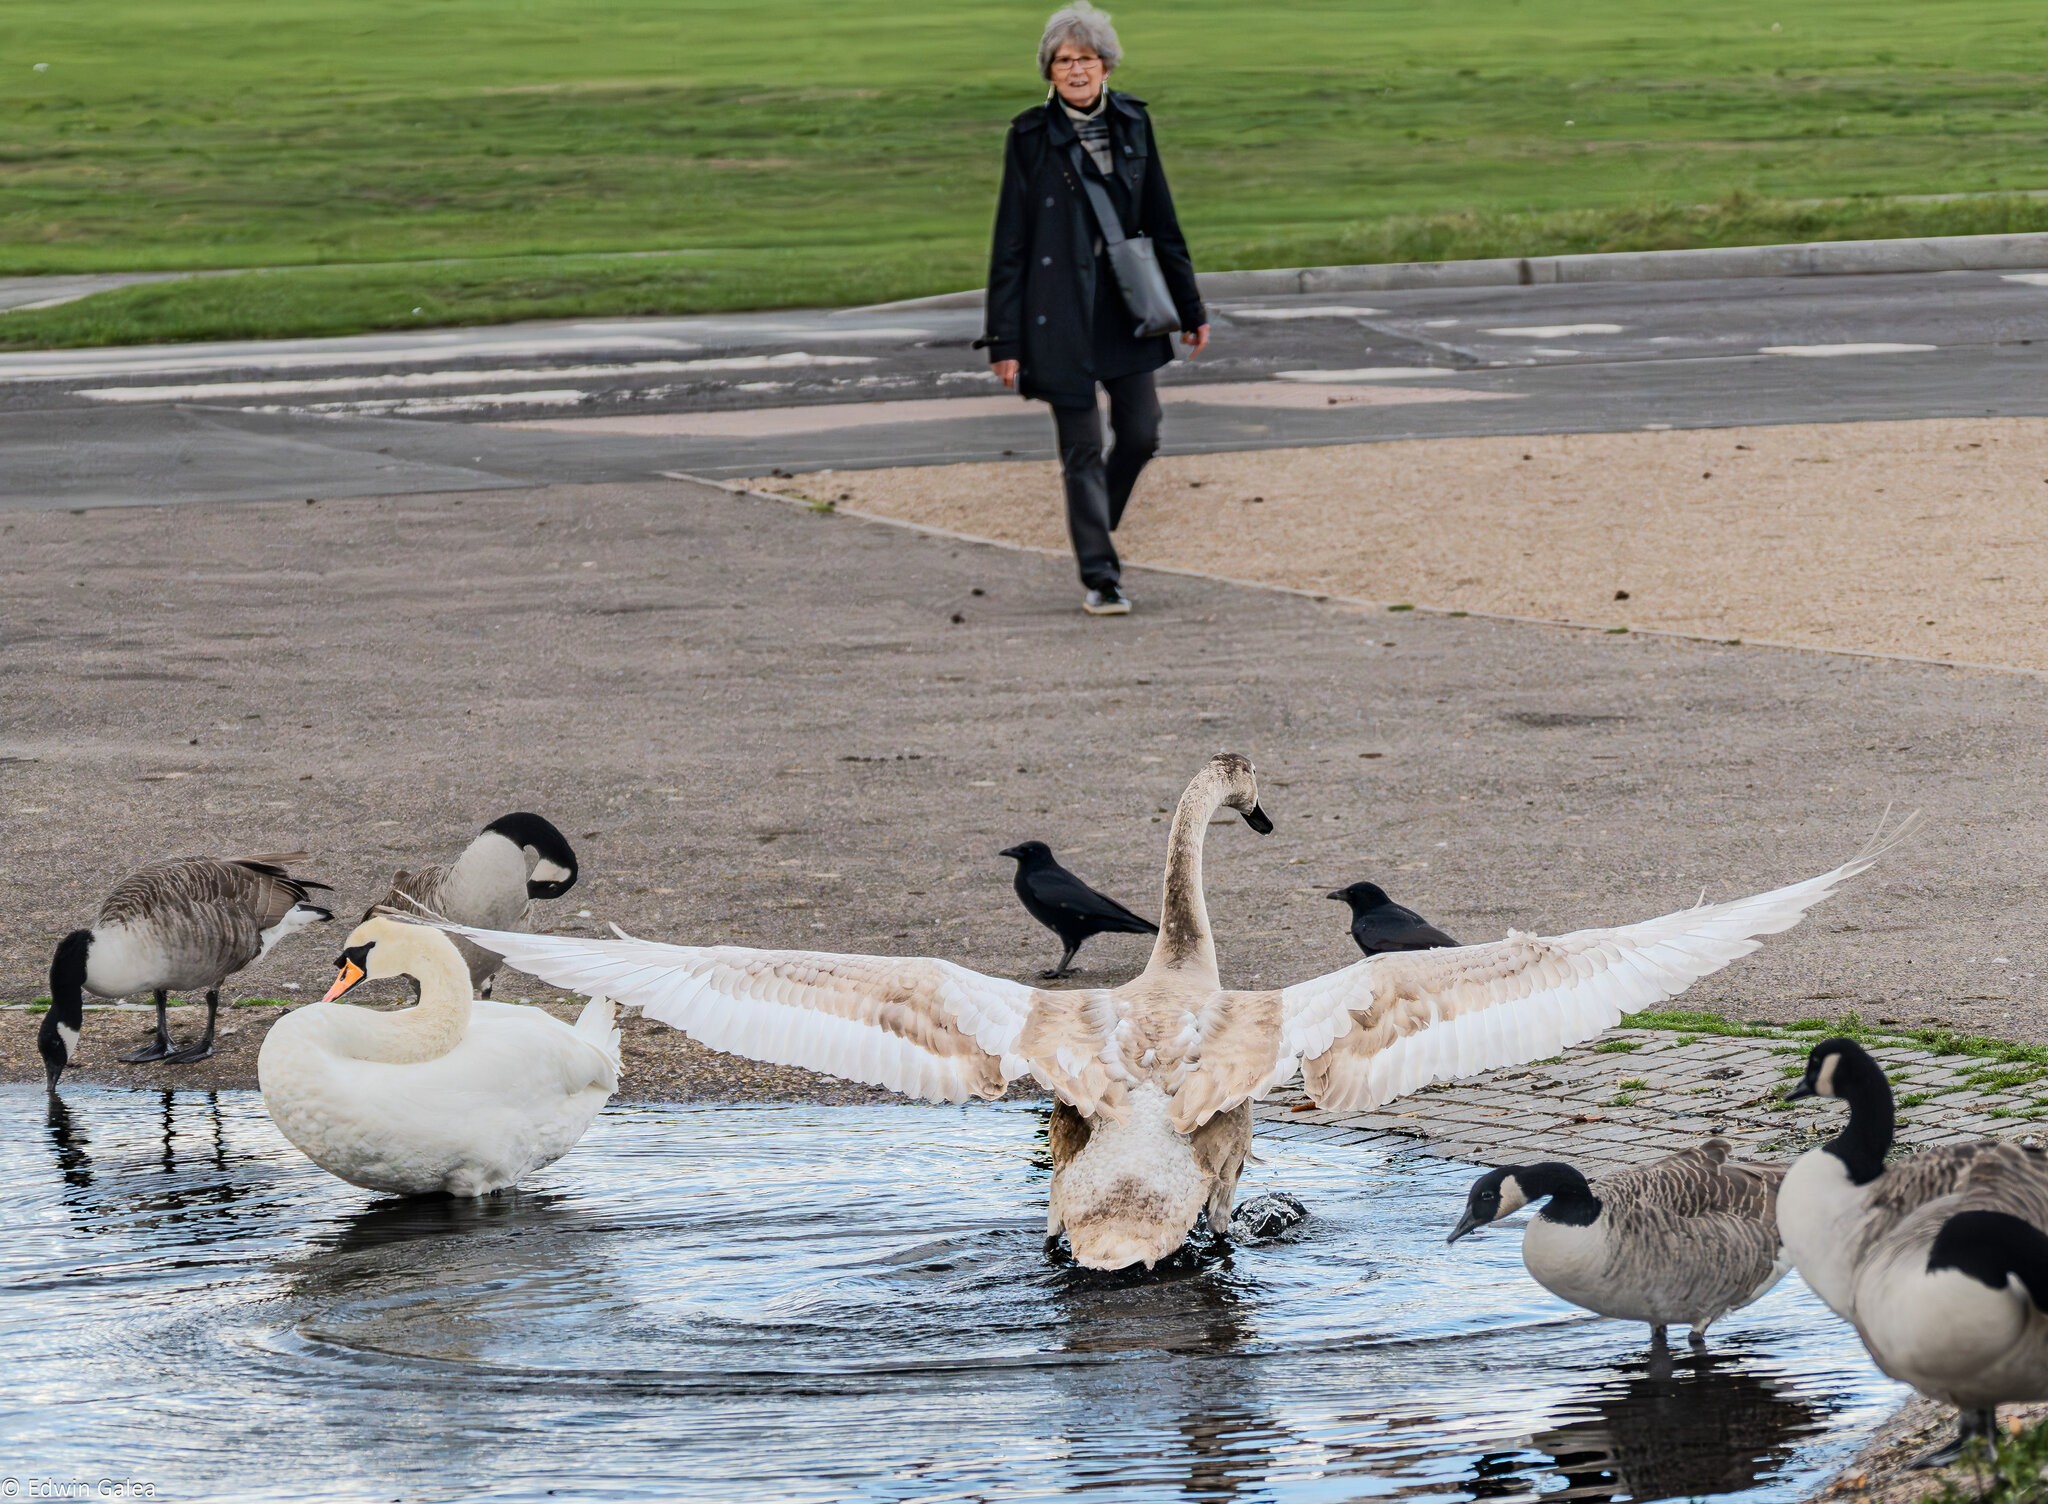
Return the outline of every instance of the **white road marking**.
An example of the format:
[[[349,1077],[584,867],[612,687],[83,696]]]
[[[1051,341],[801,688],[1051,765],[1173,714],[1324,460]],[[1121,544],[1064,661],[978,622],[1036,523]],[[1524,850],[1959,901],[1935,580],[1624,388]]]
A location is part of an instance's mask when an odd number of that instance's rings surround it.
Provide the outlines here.
[[[2017,283],[2036,286],[2048,286],[2048,272],[2030,272],[2003,275],[2002,280]]]
[[[404,345],[274,351],[251,345],[174,354],[141,354],[112,350],[85,353],[29,354],[0,357],[0,381],[73,380],[83,377],[113,378],[129,375],[188,374],[255,368],[278,370],[364,366],[416,365],[477,358],[527,358],[591,349],[557,340],[503,340],[434,336]],[[616,337],[602,347],[622,352],[642,350],[680,353],[703,348],[696,342],[664,338]]]
[[[512,420],[499,426],[571,432],[718,437],[769,437],[889,424],[1007,416],[1030,417],[1033,410],[1020,396],[988,396],[815,404],[709,412],[615,414],[575,419]]]
[[[1435,328],[1454,327],[1462,321],[1455,318],[1446,318],[1426,321],[1422,323],[1421,327],[1428,328]]]
[[[1554,339],[1597,334],[1614,334],[1623,332],[1624,326],[1606,323],[1576,324],[1540,326],[1510,326],[1481,329],[1482,334],[1537,339]]]
[[[1930,344],[1884,342],[1864,342],[1832,344],[1774,346],[1761,348],[1759,354],[1794,357],[1819,358],[1928,352],[1939,348]]]
[[[521,406],[558,407],[579,405],[592,395],[578,388],[465,394],[456,396],[368,399],[358,401],[284,405],[271,404],[252,407],[243,410],[268,413],[297,412],[337,415],[439,414],[478,411],[494,408]]]
[[[1570,357],[1580,355],[1584,353],[1578,349],[1559,347],[1539,347],[1531,348],[1531,355],[1554,357]]]
[[[1236,307],[1226,306],[1220,310],[1233,320],[1253,320],[1282,321],[1319,318],[1364,317],[1380,314],[1384,311],[1372,308],[1340,305],[1314,305],[1297,307]]]
[[[1300,370],[1275,372],[1275,378],[1281,380],[1314,383],[1346,383],[1362,381],[1398,381],[1446,376],[1458,373],[1446,368],[1414,367],[1384,367],[1341,370]]]
[[[106,403],[145,403],[301,395],[361,389],[414,389],[512,382],[605,379],[686,372],[772,370],[803,366],[842,366],[874,363],[875,357],[789,352],[773,356],[721,357],[682,361],[655,361],[570,367],[391,373],[368,373],[358,376],[78,389],[76,395]]]
[[[698,437],[765,438],[885,425],[972,419],[1033,416],[1032,408],[1017,396],[990,396],[815,404],[707,412],[608,414],[588,417],[514,419],[495,425],[508,428],[569,432]],[[1163,386],[1157,395],[1163,403],[1229,407],[1323,410],[1343,406],[1385,406],[1463,401],[1514,400],[1519,394],[1464,389],[1307,385],[1264,381]]]
[[[829,342],[851,340],[912,341],[933,338],[933,331],[921,327],[830,323],[763,322],[751,319],[724,319],[697,316],[677,321],[677,326],[697,335],[713,336],[723,331],[732,331],[752,340],[766,334],[781,339],[813,340]],[[601,323],[585,323],[570,326],[577,331],[602,334],[615,327]]]

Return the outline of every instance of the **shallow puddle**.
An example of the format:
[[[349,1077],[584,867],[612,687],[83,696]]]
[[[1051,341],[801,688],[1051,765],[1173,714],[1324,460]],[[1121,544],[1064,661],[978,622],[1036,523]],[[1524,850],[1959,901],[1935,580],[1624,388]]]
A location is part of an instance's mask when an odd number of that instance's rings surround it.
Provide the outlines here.
[[[612,1106],[574,1153],[520,1192],[476,1204],[384,1200],[333,1181],[283,1144],[254,1095],[72,1089],[54,1122],[38,1088],[0,1088],[0,1332],[0,1426],[5,1471],[25,1477],[148,1479],[161,1497],[362,1499],[640,1497],[665,1500],[1230,1499],[1798,1498],[1846,1456],[1902,1395],[1794,1278],[1719,1330],[1714,1356],[1650,1370],[1643,1327],[1579,1318],[1525,1277],[1514,1232],[1493,1231],[1446,1249],[1471,1172],[1424,1159],[1266,1137],[1240,1195],[1292,1191],[1313,1213],[1297,1241],[1244,1249],[1195,1273],[1139,1279],[1049,1267],[1040,1250],[1045,1184],[1041,1115],[1026,1108]]]

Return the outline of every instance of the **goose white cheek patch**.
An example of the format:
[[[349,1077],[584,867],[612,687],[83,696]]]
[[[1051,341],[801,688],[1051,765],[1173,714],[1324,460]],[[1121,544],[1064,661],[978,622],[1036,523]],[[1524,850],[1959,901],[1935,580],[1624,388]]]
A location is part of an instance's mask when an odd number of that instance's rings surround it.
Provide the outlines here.
[[[57,1029],[65,1048],[65,1058],[67,1063],[75,1058],[76,1049],[80,1036],[79,1030],[59,1022]]]
[[[1494,1220],[1499,1220],[1513,1214],[1527,1204],[1528,1199],[1516,1178],[1511,1176],[1503,1181],[1500,1188],[1500,1208]]]
[[[1837,1054],[1830,1054],[1824,1060],[1815,1081],[1815,1093],[1822,1096],[1832,1096],[1834,1075],[1841,1056]]]
[[[540,859],[531,873],[533,880],[545,882],[558,882],[566,879],[571,875],[569,869],[547,859]]]

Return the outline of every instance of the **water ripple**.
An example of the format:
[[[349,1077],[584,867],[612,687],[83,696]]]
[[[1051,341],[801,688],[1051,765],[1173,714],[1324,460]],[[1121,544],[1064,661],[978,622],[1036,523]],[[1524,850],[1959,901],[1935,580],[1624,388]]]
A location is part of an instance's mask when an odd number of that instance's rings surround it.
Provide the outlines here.
[[[71,1089],[68,1108],[47,1119],[40,1090],[0,1089],[0,1195],[12,1234],[0,1247],[0,1309],[12,1362],[0,1368],[0,1438],[23,1473],[151,1478],[161,1493],[231,1498],[548,1497],[759,1500],[1150,1499],[1166,1494],[1201,1500],[1797,1498],[1896,1402],[1851,1335],[1794,1282],[1718,1328],[1716,1354],[1646,1365],[1640,1329],[1578,1317],[1528,1281],[1511,1234],[1442,1247],[1470,1174],[1456,1167],[1296,1141],[1268,1142],[1242,1193],[1291,1190],[1316,1213],[1299,1240],[1148,1278],[1092,1275],[1042,1258],[1042,1117],[1027,1109],[614,1106],[575,1153],[523,1190],[478,1203],[381,1199],[333,1182],[282,1143],[253,1094]]]

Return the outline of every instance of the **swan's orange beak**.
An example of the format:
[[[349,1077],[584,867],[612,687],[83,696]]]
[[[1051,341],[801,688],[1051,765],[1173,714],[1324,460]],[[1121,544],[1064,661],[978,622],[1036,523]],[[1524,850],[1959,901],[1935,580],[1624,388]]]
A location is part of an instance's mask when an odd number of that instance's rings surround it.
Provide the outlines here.
[[[365,979],[366,971],[352,959],[344,956],[334,982],[321,1001],[330,1002],[342,997]]]

